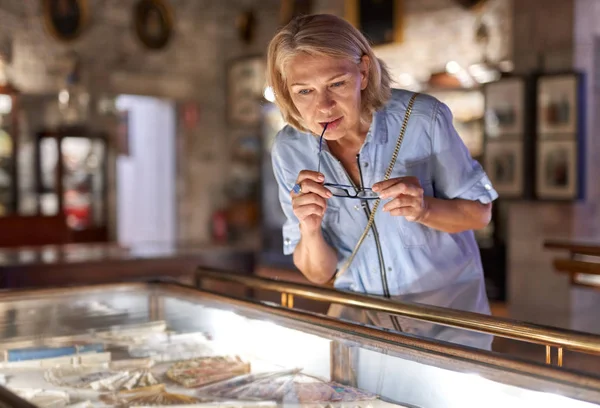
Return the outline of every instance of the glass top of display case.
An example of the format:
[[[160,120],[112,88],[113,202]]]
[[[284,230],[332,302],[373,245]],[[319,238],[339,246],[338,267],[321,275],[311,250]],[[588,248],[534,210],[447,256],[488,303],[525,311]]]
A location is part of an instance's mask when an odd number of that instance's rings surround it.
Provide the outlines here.
[[[297,406],[318,407],[403,407],[540,406],[583,407],[592,405],[579,400],[599,402],[597,382],[571,374],[517,362],[502,364],[492,356],[467,362],[464,349],[438,342],[436,350],[421,348],[418,340],[271,304],[260,304],[222,296],[179,285],[163,283],[104,285],[74,288],[8,292],[0,295],[0,346],[3,350],[0,365],[0,383],[10,391],[40,407],[143,406],[179,405],[217,407]]]

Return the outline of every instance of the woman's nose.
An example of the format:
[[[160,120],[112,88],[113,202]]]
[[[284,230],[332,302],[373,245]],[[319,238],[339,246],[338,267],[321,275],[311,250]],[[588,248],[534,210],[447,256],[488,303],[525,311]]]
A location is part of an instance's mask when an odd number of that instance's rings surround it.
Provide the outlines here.
[[[335,102],[326,92],[319,97],[317,108],[324,113],[328,113],[332,110],[335,105]]]

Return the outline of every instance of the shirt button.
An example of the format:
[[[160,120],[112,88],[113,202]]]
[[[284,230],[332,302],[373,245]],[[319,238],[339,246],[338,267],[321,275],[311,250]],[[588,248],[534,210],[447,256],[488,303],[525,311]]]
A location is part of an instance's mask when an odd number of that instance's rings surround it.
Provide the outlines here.
[[[491,188],[492,188],[490,184],[485,184],[484,187],[486,190],[491,190]]]
[[[290,245],[291,241],[289,237],[286,237],[284,241],[285,245]]]
[[[368,167],[369,164],[366,162],[364,163],[363,164],[364,167]]]
[[[390,272],[393,270],[391,269],[393,268],[389,267],[386,269]]]

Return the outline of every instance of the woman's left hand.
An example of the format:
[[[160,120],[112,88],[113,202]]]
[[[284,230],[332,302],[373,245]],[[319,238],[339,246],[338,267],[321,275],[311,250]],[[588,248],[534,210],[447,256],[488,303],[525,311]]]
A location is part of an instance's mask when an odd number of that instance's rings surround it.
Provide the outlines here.
[[[417,222],[422,220],[427,210],[426,203],[424,197],[424,191],[417,177],[408,176],[395,178],[379,182],[372,186],[373,191],[379,194],[380,199],[392,199],[383,206],[383,211],[389,212],[392,216],[403,216],[409,221]]]

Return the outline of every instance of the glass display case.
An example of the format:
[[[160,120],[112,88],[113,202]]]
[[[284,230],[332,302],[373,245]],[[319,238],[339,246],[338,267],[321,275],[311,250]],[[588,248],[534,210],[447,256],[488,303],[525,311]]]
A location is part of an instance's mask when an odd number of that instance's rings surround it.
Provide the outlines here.
[[[380,407],[587,407],[600,401],[600,380],[553,367],[519,361],[440,342],[380,330],[273,304],[237,299],[190,287],[167,283],[136,283],[8,292],[0,294],[0,346],[3,352],[0,364],[0,381],[7,390],[40,407],[145,406],[177,405],[216,407],[250,407],[283,406],[375,408]]]

